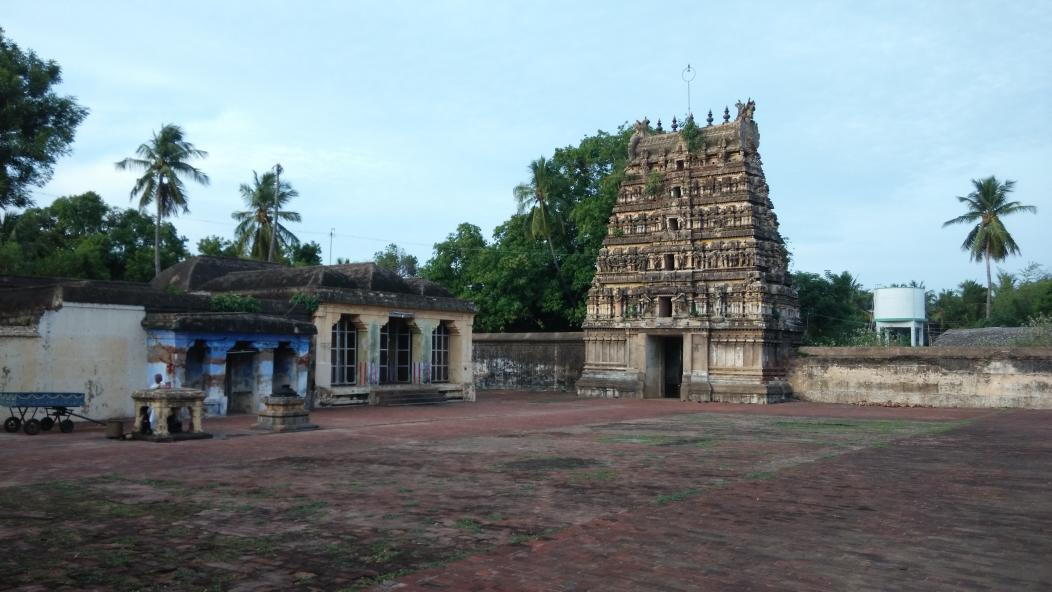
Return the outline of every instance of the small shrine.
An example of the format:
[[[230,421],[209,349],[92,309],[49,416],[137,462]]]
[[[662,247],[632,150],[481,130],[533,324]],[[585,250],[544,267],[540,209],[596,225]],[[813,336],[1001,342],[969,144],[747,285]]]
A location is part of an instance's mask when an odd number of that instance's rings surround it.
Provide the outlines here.
[[[306,408],[304,398],[300,396],[288,385],[283,385],[273,394],[262,399],[263,409],[258,415],[258,419],[254,429],[275,432],[284,432],[310,430],[317,429],[318,426],[309,422],[309,412]]]
[[[162,387],[134,391],[132,395],[136,410],[132,438],[161,442],[168,442],[182,440],[211,438],[212,435],[203,431],[202,424],[205,394],[199,389]]]

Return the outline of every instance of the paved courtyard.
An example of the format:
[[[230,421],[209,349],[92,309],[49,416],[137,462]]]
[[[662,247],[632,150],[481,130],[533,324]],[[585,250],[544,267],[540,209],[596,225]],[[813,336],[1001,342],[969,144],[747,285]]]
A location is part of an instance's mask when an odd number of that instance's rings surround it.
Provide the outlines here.
[[[363,408],[319,411],[311,415],[321,431],[265,436],[248,431],[252,418],[236,417],[205,422],[218,439],[167,444],[105,440],[100,430],[0,435],[0,589],[35,590],[600,590],[604,591],[755,590],[1050,590],[1052,580],[1052,413],[1032,411],[908,409],[790,403],[766,407],[651,401],[580,400],[561,394],[481,394],[479,403],[411,408]]]

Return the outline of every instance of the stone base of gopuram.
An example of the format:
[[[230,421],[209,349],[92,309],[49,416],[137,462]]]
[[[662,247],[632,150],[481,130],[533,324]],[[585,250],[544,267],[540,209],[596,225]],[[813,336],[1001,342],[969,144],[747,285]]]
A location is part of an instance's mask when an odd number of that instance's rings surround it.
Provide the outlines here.
[[[309,414],[304,405],[304,398],[299,396],[269,396],[263,398],[264,410],[258,414],[258,419],[253,429],[280,433],[318,429],[317,425],[310,423]]]
[[[762,382],[730,382],[713,379],[704,385],[691,383],[688,397],[690,400],[701,402],[743,403],[754,404],[772,404],[792,401],[792,390],[788,382],[781,380]]]

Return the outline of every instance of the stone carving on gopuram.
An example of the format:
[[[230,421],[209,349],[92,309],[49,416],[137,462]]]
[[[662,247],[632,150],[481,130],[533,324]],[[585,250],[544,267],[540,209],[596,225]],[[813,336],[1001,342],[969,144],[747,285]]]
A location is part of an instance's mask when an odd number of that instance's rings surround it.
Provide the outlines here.
[[[629,158],[589,294],[585,321],[586,361],[577,389],[579,396],[644,398],[669,397],[685,400],[764,403],[784,401],[792,394],[785,377],[791,349],[800,339],[798,299],[787,270],[788,260],[758,155],[759,131],[753,117],[755,102],[737,103],[738,115],[732,122],[726,109],[723,124],[713,125],[710,111],[707,126],[695,126],[692,118],[682,130],[663,133],[660,124],[653,131],[646,119],[637,123],[629,144]]]

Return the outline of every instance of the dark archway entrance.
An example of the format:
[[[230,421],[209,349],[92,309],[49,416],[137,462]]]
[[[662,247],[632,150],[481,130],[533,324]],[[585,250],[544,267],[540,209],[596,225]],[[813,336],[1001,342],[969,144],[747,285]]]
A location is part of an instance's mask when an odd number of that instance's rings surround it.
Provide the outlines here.
[[[412,382],[412,332],[410,326],[404,319],[391,317],[388,323],[381,328],[380,337],[380,384],[408,383]]]
[[[225,392],[227,399],[227,414],[243,414],[256,412],[253,403],[254,399],[255,381],[254,363],[257,352],[248,342],[238,342],[226,355]]]
[[[683,338],[679,336],[661,338],[663,370],[663,384],[662,395],[666,398],[679,398],[683,371]]]

